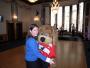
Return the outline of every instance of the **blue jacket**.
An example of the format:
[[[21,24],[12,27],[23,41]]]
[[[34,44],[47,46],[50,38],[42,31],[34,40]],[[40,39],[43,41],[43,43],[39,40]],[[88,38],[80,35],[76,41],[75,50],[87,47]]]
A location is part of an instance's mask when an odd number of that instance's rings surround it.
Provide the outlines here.
[[[26,42],[25,53],[25,60],[28,61],[35,61],[39,58],[43,60],[44,62],[46,59],[46,57],[41,54],[38,49],[38,45],[39,45],[36,40],[32,37],[31,37],[27,39],[26,38]]]

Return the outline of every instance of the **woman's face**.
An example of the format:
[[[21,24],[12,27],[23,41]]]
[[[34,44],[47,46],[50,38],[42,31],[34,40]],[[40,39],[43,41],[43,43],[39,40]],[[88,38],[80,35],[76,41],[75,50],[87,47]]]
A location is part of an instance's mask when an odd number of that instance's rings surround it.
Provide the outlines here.
[[[33,37],[37,36],[39,31],[38,27],[35,27],[31,30],[30,31]]]

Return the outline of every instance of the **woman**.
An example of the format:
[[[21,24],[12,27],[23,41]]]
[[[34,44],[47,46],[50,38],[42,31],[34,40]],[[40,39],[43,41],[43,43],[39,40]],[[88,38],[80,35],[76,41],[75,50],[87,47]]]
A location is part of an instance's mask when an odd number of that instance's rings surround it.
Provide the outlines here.
[[[39,44],[38,43],[36,40],[37,34],[38,36],[39,29],[37,25],[35,24],[31,24],[29,28],[29,29],[26,39],[26,44],[25,51],[26,49],[25,54],[25,59],[27,68],[38,68],[39,62],[38,64],[39,59],[38,61],[39,58],[40,60],[41,58],[42,62],[47,62],[51,64],[55,63],[51,60],[51,59],[44,56],[39,52],[38,47]],[[48,64],[47,66],[44,68],[48,68]],[[39,67],[40,68],[40,65]]]

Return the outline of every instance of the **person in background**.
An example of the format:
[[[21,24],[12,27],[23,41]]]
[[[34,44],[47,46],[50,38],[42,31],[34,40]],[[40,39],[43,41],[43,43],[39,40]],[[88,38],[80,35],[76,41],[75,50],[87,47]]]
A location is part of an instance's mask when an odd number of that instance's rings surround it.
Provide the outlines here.
[[[41,62],[46,62],[52,64],[54,64],[53,60],[49,58],[44,56],[39,52],[38,47],[39,45],[36,39],[38,35],[39,31],[39,27],[35,24],[31,24],[29,27],[28,33],[26,38],[25,49],[25,56],[26,68],[40,68],[40,66],[38,66],[39,64],[38,60],[39,61],[38,59],[41,59],[43,61]],[[47,65],[43,68],[48,68],[48,65]],[[41,66],[41,68],[42,68],[42,67]]]
[[[76,28],[75,30],[75,26],[76,25],[72,24],[72,36],[75,36],[75,32]]]
[[[65,27],[61,26],[60,31],[60,35],[63,35],[64,28]]]

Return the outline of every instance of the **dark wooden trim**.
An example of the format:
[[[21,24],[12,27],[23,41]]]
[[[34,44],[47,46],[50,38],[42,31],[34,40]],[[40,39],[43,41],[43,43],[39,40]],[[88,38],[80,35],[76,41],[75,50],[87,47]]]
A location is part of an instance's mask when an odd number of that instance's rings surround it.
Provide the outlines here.
[[[78,23],[79,17],[79,4],[77,4],[77,13],[76,24],[76,32],[78,32],[78,25],[79,21]]]
[[[26,38],[27,32],[23,32],[23,38]]]
[[[45,25],[45,8],[46,7],[42,6],[41,13],[41,25]]]
[[[62,6],[62,27],[64,27],[64,23],[65,17],[65,6]]]
[[[55,16],[55,21],[56,27],[54,28],[57,28],[57,13]]]
[[[51,7],[49,7],[49,23],[51,26]]]
[[[8,35],[6,34],[0,34],[0,42],[4,42],[8,41]]]
[[[7,42],[8,40],[8,35],[6,34],[0,34],[0,43]],[[23,32],[23,37],[25,40],[27,33],[27,32]]]
[[[69,20],[69,24],[70,28],[69,26],[69,32],[71,32],[71,27],[72,21],[71,23],[72,19],[72,6],[70,6],[70,15]]]

